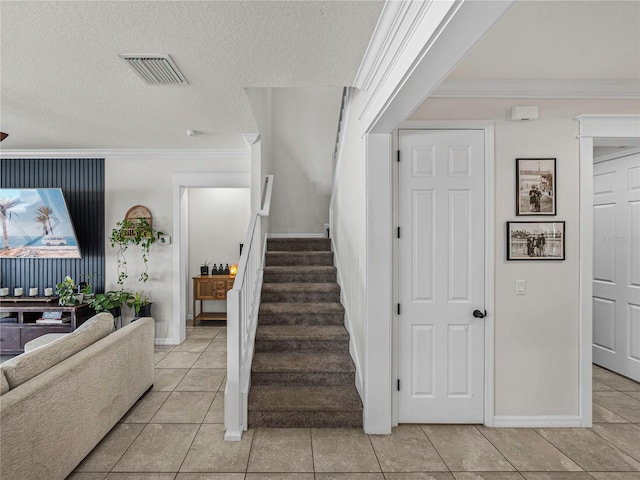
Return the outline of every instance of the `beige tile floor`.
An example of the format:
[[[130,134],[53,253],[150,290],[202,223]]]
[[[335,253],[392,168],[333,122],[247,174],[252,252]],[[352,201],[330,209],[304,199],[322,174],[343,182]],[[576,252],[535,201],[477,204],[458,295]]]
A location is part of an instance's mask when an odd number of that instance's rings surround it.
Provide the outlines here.
[[[640,385],[594,365],[594,426],[590,429],[541,428],[503,429],[469,425],[401,425],[388,436],[369,436],[356,429],[257,429],[246,432],[241,442],[223,442],[223,396],[226,360],[226,328],[212,326],[189,328],[186,342],[176,347],[156,347],[155,387],[139,402],[86,458],[68,479],[75,480],[447,480],[640,480]]]

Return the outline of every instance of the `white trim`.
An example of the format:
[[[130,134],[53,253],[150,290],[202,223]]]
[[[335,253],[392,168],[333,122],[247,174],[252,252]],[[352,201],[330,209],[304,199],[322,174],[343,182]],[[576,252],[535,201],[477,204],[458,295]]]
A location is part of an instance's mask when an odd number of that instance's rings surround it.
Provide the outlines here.
[[[151,158],[166,159],[171,159],[178,158],[186,160],[205,159],[233,159],[244,160],[250,158],[250,151],[245,149],[223,150],[171,150],[149,149],[124,150],[108,149],[103,150],[85,149],[53,150],[8,150],[4,149],[0,151],[0,157],[13,158],[112,158],[136,159],[135,158],[147,159]]]
[[[377,57],[371,84],[366,90],[368,94],[366,104],[359,117],[366,133],[389,134],[421,104],[495,24],[514,4],[514,0],[506,0],[497,2],[455,1],[440,1],[426,2],[402,2],[403,6],[388,35],[389,40]]]
[[[556,416],[495,416],[494,427],[508,428],[519,427],[539,428],[550,427],[579,427],[583,426],[579,416],[565,416],[560,415]]]
[[[243,138],[249,149],[260,139],[260,135],[255,133],[253,134],[242,134]]]
[[[431,95],[431,97],[450,98],[586,98],[633,99],[640,98],[640,84],[636,81],[601,80],[446,80]]]
[[[622,138],[637,138],[640,134],[640,115],[579,115],[575,117],[579,122],[579,137],[599,137]]]
[[[579,279],[580,284],[579,289],[580,294],[579,325],[580,344],[579,357],[579,415],[581,427],[590,427],[592,423],[592,341],[593,315],[592,310],[593,248],[593,153],[594,137],[631,138],[640,137],[640,115],[580,115],[575,118],[579,121],[579,163],[580,167],[579,198],[580,222],[579,255],[580,274]]]
[[[170,334],[169,339],[175,344],[181,344],[186,337],[186,318],[188,313],[187,302],[188,283],[187,273],[188,217],[188,203],[187,188],[251,188],[251,174],[247,172],[239,172],[237,173],[179,173],[173,175],[173,234],[174,238],[173,259],[173,291],[179,293],[177,302],[174,298],[173,321],[170,327]]]
[[[392,134],[367,134],[364,139],[366,151],[367,166],[365,178],[366,212],[365,235],[366,243],[365,262],[364,337],[363,350],[364,372],[363,425],[366,434],[390,434],[392,422],[392,318],[392,219],[392,176],[391,162]]]
[[[595,164],[616,159],[638,154],[640,153],[640,147],[636,147],[632,148],[626,149],[610,154],[598,157],[594,157],[593,163]]]
[[[398,2],[385,2],[383,8],[356,76],[353,84],[355,88],[361,89],[368,89],[376,72],[380,67],[381,61],[384,56],[390,42],[390,38],[394,31],[394,25],[396,22],[401,8],[405,6],[405,2],[396,1]]]
[[[337,282],[340,287],[340,301],[343,306],[345,311],[344,324],[349,334],[349,352],[355,365],[356,371],[355,386],[362,400],[364,398],[364,391],[363,372],[359,354],[353,331],[349,314],[350,310],[347,297],[344,293],[343,282],[341,274],[341,269],[338,255],[334,255],[334,265],[337,271]],[[337,251],[333,238],[331,238],[331,246],[333,252]]]
[[[495,293],[494,289],[495,279],[495,157],[494,145],[495,131],[493,121],[407,121],[402,123],[399,129],[452,130],[484,130],[485,159],[485,220],[484,224],[485,232],[485,282],[484,307],[488,314],[485,318],[484,399],[484,425],[491,427],[495,425],[495,409],[494,400],[495,380],[494,376],[495,356]],[[398,377],[397,334],[394,339],[394,378]],[[397,399],[394,403],[394,425],[397,424]],[[397,302],[397,285],[394,289],[394,302]],[[393,210],[397,212],[397,193],[393,198],[396,203]],[[397,268],[395,268],[393,280],[397,283]],[[395,248],[393,254],[397,264],[397,248]],[[396,400],[399,393],[395,392]],[[393,183],[396,188],[398,183]]]

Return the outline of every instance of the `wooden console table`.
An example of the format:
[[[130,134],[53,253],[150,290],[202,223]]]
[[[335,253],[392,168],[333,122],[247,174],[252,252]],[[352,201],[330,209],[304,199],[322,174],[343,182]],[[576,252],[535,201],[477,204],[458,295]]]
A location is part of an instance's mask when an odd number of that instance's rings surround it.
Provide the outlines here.
[[[1,319],[0,328],[0,352],[8,354],[24,353],[24,344],[47,333],[67,333],[73,331],[95,313],[86,303],[75,306],[59,306],[56,302],[38,301],[14,301],[9,299],[0,301],[0,312],[10,315]],[[59,324],[39,324],[35,321],[42,317],[43,312],[63,312],[63,318],[67,317],[70,321]],[[15,319],[10,323],[5,323],[9,319]]]
[[[205,321],[206,320],[226,320],[226,312],[218,313],[203,311],[202,302],[206,300],[226,300],[227,296],[227,292],[233,288],[235,277],[228,275],[207,275],[193,277],[193,326],[196,325],[197,320]],[[196,301],[200,301],[200,313],[197,315],[196,306]]]

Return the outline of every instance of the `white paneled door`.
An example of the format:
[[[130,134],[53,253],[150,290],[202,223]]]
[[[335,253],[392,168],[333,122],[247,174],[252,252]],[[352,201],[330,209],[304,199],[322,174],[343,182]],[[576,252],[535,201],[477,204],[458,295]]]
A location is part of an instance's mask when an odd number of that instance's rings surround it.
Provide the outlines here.
[[[599,365],[640,382],[640,155],[636,154],[594,164],[594,222],[593,303],[593,362]]]
[[[398,247],[398,298],[400,305],[398,320],[398,363],[399,367],[398,418],[399,423],[483,423],[484,365],[484,247],[484,130],[400,130],[399,134],[398,217],[400,232]]]

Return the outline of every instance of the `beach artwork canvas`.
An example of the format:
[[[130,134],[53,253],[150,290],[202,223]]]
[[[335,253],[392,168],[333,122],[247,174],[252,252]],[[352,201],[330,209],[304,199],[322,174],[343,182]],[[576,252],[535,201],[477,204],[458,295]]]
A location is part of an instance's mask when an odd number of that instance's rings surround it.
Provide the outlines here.
[[[0,193],[0,220],[2,231],[0,258],[81,258],[79,246],[70,215],[61,188],[31,188],[15,189],[1,188]]]

